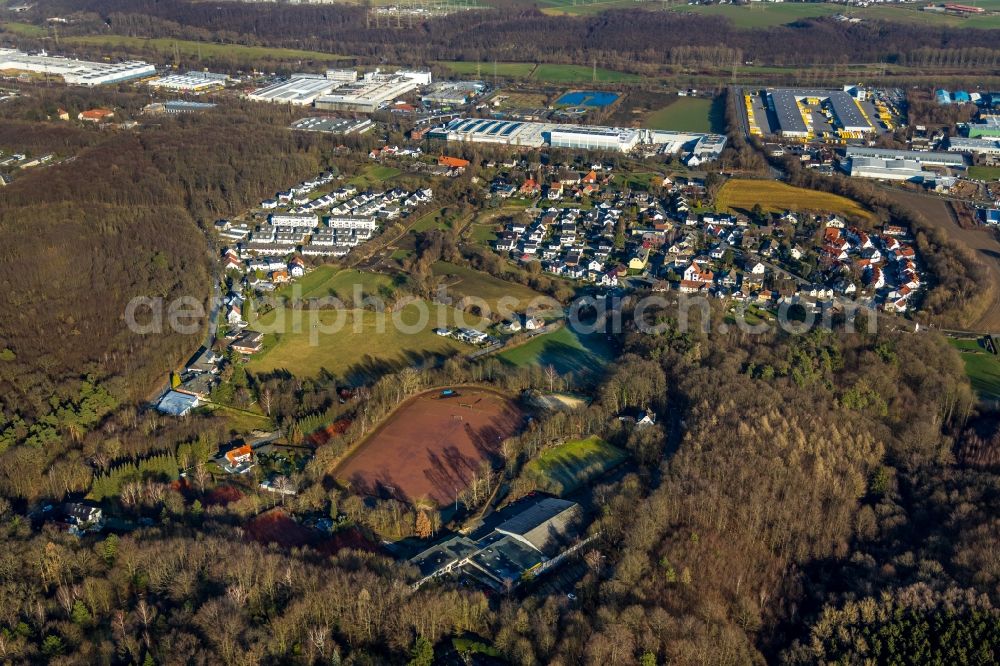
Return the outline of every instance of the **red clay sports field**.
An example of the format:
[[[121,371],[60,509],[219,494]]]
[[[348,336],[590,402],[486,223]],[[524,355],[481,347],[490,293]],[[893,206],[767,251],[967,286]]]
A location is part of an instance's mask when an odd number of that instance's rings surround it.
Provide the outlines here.
[[[438,389],[409,398],[347,458],[336,469],[336,477],[349,485],[352,491],[367,495],[391,496],[406,501],[427,498],[441,505],[454,501],[457,494],[466,488],[483,460],[499,461],[499,444],[522,428],[524,415],[510,399],[497,392],[480,388],[457,388],[454,395],[447,397]]]

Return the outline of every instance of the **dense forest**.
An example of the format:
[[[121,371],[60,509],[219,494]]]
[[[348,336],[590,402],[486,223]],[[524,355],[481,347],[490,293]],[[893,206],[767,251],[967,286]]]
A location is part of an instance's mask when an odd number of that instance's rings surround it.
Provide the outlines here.
[[[405,29],[370,26],[364,7],[341,4],[317,6],[233,2],[209,3],[180,0],[44,0],[29,15],[40,21],[53,14],[73,17],[73,23],[60,29],[62,35],[110,33],[144,37],[166,37],[309,49],[359,58],[366,62],[424,65],[436,60],[561,62],[588,65],[595,61],[607,68],[653,74],[664,65],[687,67],[728,67],[750,61],[756,64],[789,65],[894,62],[918,67],[945,66],[960,68],[996,69],[1000,52],[996,47],[998,31],[961,29],[917,24],[870,21],[854,24],[826,19],[804,20],[785,26],[741,31],[725,19],[681,12],[613,11],[578,18],[545,15],[533,7],[520,6],[454,14]],[[248,68],[260,63],[232,62],[233,66]]]
[[[449,637],[473,634],[514,664],[584,664],[911,663],[993,663],[1000,648],[996,559],[998,476],[982,456],[975,465],[955,461],[965,446],[996,449],[998,424],[980,419],[958,358],[936,334],[818,331],[806,335],[718,333],[725,313],[709,309],[713,333],[678,328],[675,302],[645,312],[648,322],[660,324],[655,334],[636,330],[626,335],[624,353],[600,382],[593,405],[544,417],[529,431],[507,443],[503,475],[517,488],[525,462],[562,437],[597,432],[631,452],[631,472],[591,487],[589,502],[598,508],[595,547],[581,558],[586,565],[572,602],[563,595],[534,593],[493,596],[446,584],[409,588],[416,572],[377,553],[347,549],[332,555],[306,548],[286,550],[258,545],[238,526],[265,508],[251,498],[219,505],[196,471],[188,489],[169,484],[152,471],[206,456],[222,433],[211,417],[182,421],[118,414],[86,441],[88,451],[105,451],[112,432],[119,451],[163,451],[146,480],[121,496],[126,515],[155,517],[155,525],[127,535],[79,540],[49,528],[39,533],[0,500],[0,525],[7,547],[0,560],[0,654],[5,660],[65,663],[428,663],[449,653]],[[450,362],[440,369],[389,375],[363,395],[365,420],[342,437],[355,438],[407,394],[441,382],[485,381],[512,390],[545,384],[543,372],[513,371],[492,359],[473,364]],[[289,508],[344,514],[357,524],[412,533],[414,514],[405,507],[365,503],[328,485],[329,452],[325,446],[297,480],[300,492]],[[292,414],[324,402],[336,380],[251,376],[248,384],[279,412]],[[614,415],[633,405],[657,412],[657,425],[640,431],[621,427]],[[558,385],[576,389],[572,377],[562,377]]]
[[[214,251],[203,228],[217,218],[243,209],[274,191],[275,183],[293,183],[320,170],[321,152],[314,138],[290,133],[246,117],[215,114],[195,119],[170,120],[139,133],[125,131],[93,132],[60,124],[9,120],[0,131],[5,148],[43,152],[54,151],[63,162],[20,175],[13,184],[0,190],[0,302],[0,396],[0,454],[15,455],[8,447],[16,441],[54,456],[119,405],[142,399],[200,344],[205,321],[195,322],[195,335],[182,335],[165,326],[162,334],[141,335],[125,326],[125,307],[134,296],[170,301],[182,296],[207,305],[210,268]],[[5,473],[16,473],[16,468],[4,465]]]

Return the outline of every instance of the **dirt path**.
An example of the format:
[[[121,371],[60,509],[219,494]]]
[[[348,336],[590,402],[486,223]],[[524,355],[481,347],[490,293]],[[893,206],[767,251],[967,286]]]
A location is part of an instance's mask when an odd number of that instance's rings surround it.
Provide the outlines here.
[[[946,233],[953,239],[973,251],[984,263],[994,284],[1000,285],[1000,242],[992,231],[981,227],[973,229],[965,229],[959,226],[946,200],[931,195],[903,192],[893,188],[886,188],[886,194],[897,202],[923,213],[925,218],[933,225]],[[997,294],[993,303],[979,320],[967,328],[975,331],[988,332],[1000,331],[1000,289],[995,289]]]

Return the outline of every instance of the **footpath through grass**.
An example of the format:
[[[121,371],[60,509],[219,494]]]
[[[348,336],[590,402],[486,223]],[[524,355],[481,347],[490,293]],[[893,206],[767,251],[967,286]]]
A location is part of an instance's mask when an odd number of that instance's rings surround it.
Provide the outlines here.
[[[561,495],[572,491],[621,463],[626,457],[626,453],[595,435],[584,439],[569,441],[546,451],[526,465],[523,474],[541,491]]]

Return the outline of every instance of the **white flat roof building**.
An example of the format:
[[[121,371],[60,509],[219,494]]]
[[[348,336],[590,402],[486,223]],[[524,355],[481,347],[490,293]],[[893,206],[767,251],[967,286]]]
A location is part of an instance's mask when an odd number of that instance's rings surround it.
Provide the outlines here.
[[[419,85],[423,86],[432,84],[432,74],[430,71],[422,70],[398,70],[395,75],[413,81]]]
[[[948,152],[959,152],[985,155],[1000,156],[1000,138],[968,138],[954,137],[949,140]]]
[[[707,159],[717,149],[720,153],[725,144],[725,137],[716,135],[641,129],[472,118],[459,118],[430,131],[429,136],[450,141],[500,144],[515,146],[538,147],[548,145],[565,148],[627,152],[640,145],[664,146],[664,152],[678,152],[682,150],[695,150],[704,142],[702,159]]]
[[[295,121],[290,127],[295,130],[339,134],[361,134],[373,129],[374,125],[371,119],[350,119],[323,117],[309,117]]]
[[[328,69],[326,72],[326,78],[333,81],[337,81],[345,83],[351,83],[356,81],[358,77],[358,71],[351,69]]]
[[[118,63],[105,63],[91,62],[44,54],[32,55],[13,49],[0,48],[0,71],[18,71],[61,76],[66,84],[90,87],[117,83],[154,75],[156,71],[154,65],[141,61],[130,61]]]
[[[314,103],[316,99],[332,91],[338,86],[343,85],[342,81],[332,80],[320,75],[296,75],[289,79],[278,82],[252,92],[248,94],[247,98],[256,101],[279,103],[302,106],[308,106]]]
[[[937,176],[933,172],[925,171],[919,161],[904,159],[890,159],[874,157],[859,157],[851,157],[850,170],[850,175],[854,177],[869,178],[885,180],[901,180],[919,182],[926,180],[932,180]]]
[[[223,74],[216,74],[195,71],[182,74],[167,74],[148,81],[147,85],[152,88],[186,92],[201,92],[224,87],[230,78]]]
[[[640,141],[642,131],[635,129],[592,126],[563,126],[559,125],[549,130],[549,143],[552,147],[626,152],[631,151]]]
[[[367,74],[362,80],[352,83],[343,84],[316,99],[316,108],[327,110],[354,111],[371,113],[383,106],[415,90],[422,84],[413,78],[400,75],[387,75],[376,72]]]
[[[885,160],[893,160],[912,161],[924,165],[951,167],[965,167],[965,159],[956,153],[886,149],[869,147],[847,147],[844,152],[848,158],[864,157],[877,158]]]

